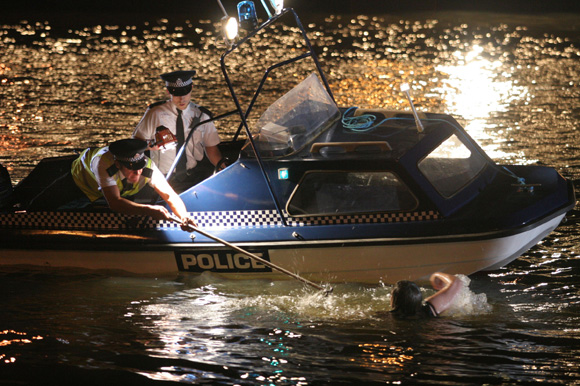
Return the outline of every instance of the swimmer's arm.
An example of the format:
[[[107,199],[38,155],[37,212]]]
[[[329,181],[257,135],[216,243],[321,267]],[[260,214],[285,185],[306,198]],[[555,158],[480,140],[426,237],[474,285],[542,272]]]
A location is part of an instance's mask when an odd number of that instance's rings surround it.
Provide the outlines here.
[[[438,315],[448,309],[456,296],[463,286],[462,282],[456,278],[456,276],[439,272],[435,272],[430,279],[431,283],[434,289],[439,291],[426,299],[433,307]]]

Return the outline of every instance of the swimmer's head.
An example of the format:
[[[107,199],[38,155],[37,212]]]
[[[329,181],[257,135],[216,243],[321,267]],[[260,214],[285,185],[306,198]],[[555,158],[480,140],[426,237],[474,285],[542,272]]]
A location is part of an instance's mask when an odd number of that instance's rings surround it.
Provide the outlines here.
[[[422,294],[420,288],[413,282],[407,280],[403,280],[396,283],[391,293],[391,312],[406,316],[413,316],[420,313],[422,305]]]

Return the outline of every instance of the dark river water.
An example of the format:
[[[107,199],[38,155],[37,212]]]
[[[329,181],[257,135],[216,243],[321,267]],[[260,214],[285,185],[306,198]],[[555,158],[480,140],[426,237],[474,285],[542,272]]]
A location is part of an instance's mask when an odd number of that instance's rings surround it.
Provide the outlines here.
[[[221,385],[360,385],[364,384],[425,385],[471,385],[580,384],[580,272],[578,211],[572,210],[566,222],[541,243],[504,269],[462,278],[470,283],[451,313],[435,320],[397,321],[387,317],[390,285],[338,284],[328,298],[315,293],[292,281],[228,281],[216,276],[137,277],[121,274],[72,270],[0,270],[0,385],[130,385],[175,383]],[[576,15],[513,15],[449,12],[432,14],[302,16],[340,106],[396,108],[406,101],[397,88],[402,81],[411,84],[418,109],[453,114],[496,162],[507,164],[539,164],[552,166],[577,185],[580,174],[580,17]],[[210,20],[173,21],[153,18],[107,25],[75,19],[73,28],[47,22],[0,23],[0,162],[9,169],[14,184],[23,178],[41,158],[62,155],[129,136],[149,103],[165,98],[159,73],[192,67],[199,70],[194,99],[220,113],[232,107],[218,63],[224,44]],[[287,43],[271,35],[264,43],[264,55],[282,55]],[[232,135],[233,127],[219,126],[223,139]],[[245,57],[247,69],[264,58]]]

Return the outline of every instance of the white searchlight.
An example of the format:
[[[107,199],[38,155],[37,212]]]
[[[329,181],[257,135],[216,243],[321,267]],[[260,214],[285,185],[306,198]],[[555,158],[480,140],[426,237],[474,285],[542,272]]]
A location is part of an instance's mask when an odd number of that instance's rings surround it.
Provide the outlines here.
[[[222,33],[224,38],[230,47],[233,43],[238,35],[238,24],[236,18],[230,17],[222,4],[221,0],[217,0],[218,3],[224,15],[221,20],[222,26]]]
[[[223,25],[223,31],[224,37],[230,44],[235,40],[238,35],[238,23],[235,17],[227,17],[227,16],[222,19]]]

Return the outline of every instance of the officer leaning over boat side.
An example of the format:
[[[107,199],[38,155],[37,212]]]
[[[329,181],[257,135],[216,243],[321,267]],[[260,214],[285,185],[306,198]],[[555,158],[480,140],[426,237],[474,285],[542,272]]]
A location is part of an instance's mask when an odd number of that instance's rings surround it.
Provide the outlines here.
[[[189,225],[195,226],[194,222],[188,215],[187,209],[178,194],[173,190],[157,167],[144,153],[148,146],[147,142],[139,139],[124,139],[113,142],[109,146],[101,148],[89,148],[83,151],[80,156],[73,161],[70,172],[56,180],[31,201],[27,211],[53,210],[74,200],[89,199],[91,203],[103,197],[111,210],[128,215],[140,215],[149,216],[158,220],[171,220],[169,211],[161,205],[151,205],[134,202],[129,199],[147,185],[152,187],[182,221],[184,229]]]
[[[150,148],[150,156],[164,175],[168,173],[179,149],[192,129],[200,122],[209,119],[210,112],[191,101],[194,71],[174,71],[160,76],[164,83],[169,96],[168,100],[155,103],[149,106],[133,133],[133,137],[154,143],[155,134],[158,127],[163,126],[169,129],[177,138],[178,144],[177,148],[166,149],[155,145]],[[224,166],[222,156],[218,147],[220,139],[215,126],[211,121],[196,128],[191,140],[188,142],[185,153],[186,157],[182,157],[173,174],[170,183],[178,192],[190,187],[210,176],[216,167],[221,170]]]

